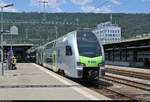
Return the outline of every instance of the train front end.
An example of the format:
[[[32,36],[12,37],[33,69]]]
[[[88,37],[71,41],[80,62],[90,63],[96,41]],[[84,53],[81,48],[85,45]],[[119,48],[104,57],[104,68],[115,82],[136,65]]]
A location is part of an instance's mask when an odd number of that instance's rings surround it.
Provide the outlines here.
[[[84,79],[96,79],[96,80],[105,75],[105,69],[104,65],[105,67],[104,60],[104,54],[102,45],[100,45],[96,37],[93,32],[87,31],[78,31],[77,34],[77,43],[79,55],[79,59],[81,60],[77,61],[77,69],[78,77],[82,77]]]

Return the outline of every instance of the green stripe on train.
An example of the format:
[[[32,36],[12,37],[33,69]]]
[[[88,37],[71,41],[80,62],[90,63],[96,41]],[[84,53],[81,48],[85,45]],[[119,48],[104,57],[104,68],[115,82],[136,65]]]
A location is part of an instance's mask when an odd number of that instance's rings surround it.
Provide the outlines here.
[[[84,66],[87,67],[99,67],[99,64],[102,63],[103,59],[102,60],[102,56],[92,58],[88,57],[80,56],[80,62],[86,65]]]
[[[43,52],[43,64],[45,68],[46,65],[46,52]]]

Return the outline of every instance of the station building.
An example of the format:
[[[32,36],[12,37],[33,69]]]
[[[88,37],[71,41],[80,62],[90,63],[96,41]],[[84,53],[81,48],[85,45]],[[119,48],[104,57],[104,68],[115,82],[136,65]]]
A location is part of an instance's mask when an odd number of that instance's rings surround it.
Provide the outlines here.
[[[92,33],[95,33],[96,37],[97,35],[98,40],[102,42],[103,43],[109,43],[121,41],[121,26],[120,28],[117,24],[113,24],[109,21],[107,22],[98,24],[96,29],[92,31],[94,32]]]
[[[126,40],[118,42],[111,43],[107,43],[103,44],[104,48],[105,56],[105,60],[106,64],[111,65],[123,66],[132,67],[136,67],[149,68],[150,66],[150,37],[146,37],[142,38],[139,38]]]

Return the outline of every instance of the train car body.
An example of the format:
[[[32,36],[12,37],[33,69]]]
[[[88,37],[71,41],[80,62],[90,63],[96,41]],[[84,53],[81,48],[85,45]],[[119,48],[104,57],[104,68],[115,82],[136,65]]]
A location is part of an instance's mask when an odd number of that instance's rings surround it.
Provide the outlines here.
[[[98,42],[97,38],[96,37],[92,32],[80,30],[76,30],[76,31],[71,32],[64,36],[46,44],[40,47],[36,50],[36,63],[48,68],[54,71],[55,72],[57,72],[65,74],[67,76],[74,78],[93,79],[98,79],[103,76],[105,75],[104,60],[104,52],[102,44]]]

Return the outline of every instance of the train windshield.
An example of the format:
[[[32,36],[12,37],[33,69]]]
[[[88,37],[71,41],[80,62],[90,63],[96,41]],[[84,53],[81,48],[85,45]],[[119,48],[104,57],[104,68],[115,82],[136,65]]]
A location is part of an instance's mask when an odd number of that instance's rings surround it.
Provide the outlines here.
[[[94,34],[94,33],[86,31],[78,31],[77,34],[77,40],[78,48],[80,56],[92,57],[96,57],[101,55],[101,50],[99,44],[95,35]]]

